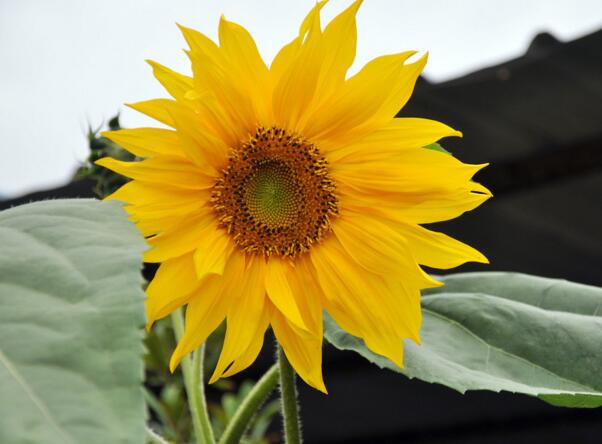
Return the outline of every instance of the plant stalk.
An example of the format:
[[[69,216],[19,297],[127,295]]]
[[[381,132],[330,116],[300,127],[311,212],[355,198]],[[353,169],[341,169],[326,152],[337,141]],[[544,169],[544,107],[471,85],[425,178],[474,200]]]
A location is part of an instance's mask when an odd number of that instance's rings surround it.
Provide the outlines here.
[[[149,444],[169,444],[168,441],[152,430],[151,428],[147,427],[146,430],[146,443]]]
[[[197,411],[203,434],[206,443],[215,443],[213,431],[209,417],[205,393],[204,371],[205,343],[204,343],[193,353],[192,369],[193,367],[193,379],[192,383],[194,392],[196,399]]]
[[[193,359],[191,360],[190,356],[186,356],[181,360],[181,365],[188,402],[192,418],[194,432],[197,444],[215,444],[215,440],[209,419],[204,392],[204,384],[202,372],[203,366],[205,346],[203,345],[193,353]],[[184,323],[182,309],[180,308],[171,313],[172,323],[178,342],[184,334]]]
[[[278,382],[279,366],[275,363],[261,378],[255,385],[239,406],[220,439],[218,444],[239,444],[251,420],[257,413],[260,407],[266,399],[275,388]]]
[[[299,410],[297,400],[296,379],[296,375],[283,350],[282,347],[278,346],[278,359],[280,374],[281,402],[285,436],[285,444],[301,444],[302,441],[300,429]]]

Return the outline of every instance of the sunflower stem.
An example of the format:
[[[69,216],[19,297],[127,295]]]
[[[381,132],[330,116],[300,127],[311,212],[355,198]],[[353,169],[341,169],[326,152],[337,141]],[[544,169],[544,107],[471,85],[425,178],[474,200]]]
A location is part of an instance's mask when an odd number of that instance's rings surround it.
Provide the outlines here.
[[[205,394],[204,372],[205,342],[194,352],[193,359],[193,388],[197,400],[196,403],[198,407],[197,412],[201,425],[205,442],[213,444],[215,440],[208,412]]]
[[[300,429],[299,410],[297,400],[296,379],[296,375],[283,350],[282,347],[278,346],[278,360],[280,372],[281,404],[284,425],[285,439],[285,444],[301,444],[302,441]]]
[[[215,444],[215,440],[209,419],[204,392],[204,383],[202,373],[205,349],[204,344],[193,353],[193,359],[191,360],[190,356],[186,356],[181,360],[181,365],[187,397],[197,444]],[[184,334],[184,323],[182,309],[180,308],[171,313],[171,319],[175,333],[178,342]]]
[[[241,442],[241,439],[247,428],[250,422],[255,415],[262,404],[275,388],[278,382],[278,377],[279,371],[278,364],[274,364],[262,377],[255,385],[239,406],[220,439],[218,444],[237,444]]]

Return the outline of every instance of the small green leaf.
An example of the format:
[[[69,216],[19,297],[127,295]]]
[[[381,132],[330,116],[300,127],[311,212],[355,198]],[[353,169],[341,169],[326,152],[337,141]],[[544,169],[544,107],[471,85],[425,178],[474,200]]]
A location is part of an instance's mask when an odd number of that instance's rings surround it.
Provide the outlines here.
[[[19,206],[0,213],[0,394],[0,443],[80,444],[143,443],[145,439],[145,406],[141,384],[143,377],[142,342],[144,318],[141,267],[141,255],[145,247],[144,241],[117,203],[88,200],[55,200]]]
[[[569,407],[602,407],[602,289],[555,279],[549,279],[513,273],[468,273],[443,277],[446,286],[428,292],[422,297],[423,319],[421,332],[422,346],[405,341],[405,368],[401,370],[385,358],[369,351],[361,340],[345,333],[327,316],[325,323],[325,336],[337,348],[355,351],[382,368],[387,368],[427,382],[442,384],[459,391],[478,390],[505,391],[535,396],[555,405]]]
[[[442,152],[443,153],[448,154],[452,154],[444,148],[438,143],[431,143],[433,144],[426,145],[424,148]]]

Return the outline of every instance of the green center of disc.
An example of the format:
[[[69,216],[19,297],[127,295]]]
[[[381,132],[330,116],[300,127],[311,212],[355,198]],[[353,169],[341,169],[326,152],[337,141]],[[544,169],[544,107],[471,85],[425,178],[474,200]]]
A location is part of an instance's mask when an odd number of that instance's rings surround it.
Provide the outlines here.
[[[245,201],[250,215],[258,222],[272,228],[286,226],[295,222],[298,210],[298,186],[292,171],[285,163],[267,160],[257,163],[254,170],[247,179],[245,189]]]

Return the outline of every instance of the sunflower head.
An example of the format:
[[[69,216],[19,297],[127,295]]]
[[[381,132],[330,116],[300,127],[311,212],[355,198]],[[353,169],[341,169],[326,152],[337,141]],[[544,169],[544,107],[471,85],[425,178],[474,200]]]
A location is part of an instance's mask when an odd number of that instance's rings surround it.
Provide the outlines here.
[[[272,255],[293,257],[309,250],[312,244],[320,241],[324,235],[330,231],[330,218],[338,212],[334,183],[329,177],[326,159],[319,152],[316,146],[298,136],[276,127],[266,128],[259,127],[247,142],[232,150],[227,165],[212,190],[213,207],[223,228],[231,235],[233,240],[242,251],[268,258]]]
[[[133,179],[109,197],[127,202],[126,208],[151,247],[144,260],[162,264],[148,288],[146,305],[149,324],[186,304],[186,330],[171,358],[172,369],[225,320],[227,324],[224,345],[211,381],[236,373],[252,363],[262,346],[265,332],[270,325],[293,367],[307,383],[325,392],[321,369],[322,349],[322,314],[325,309],[343,329],[362,339],[370,349],[403,366],[403,338],[419,341],[421,289],[440,285],[421,270],[421,265],[447,269],[469,261],[487,262],[478,251],[443,234],[426,229],[420,225],[451,219],[477,206],[491,196],[488,190],[470,179],[483,165],[465,165],[448,154],[423,148],[445,137],[462,135],[445,124],[422,118],[393,118],[407,101],[426,62],[426,55],[411,62],[414,51],[378,57],[352,76],[346,74],[355,57],[357,11],[362,1],[356,1],[323,28],[319,13],[325,2],[318,2],[302,23],[296,37],[281,49],[268,68],[246,29],[222,18],[219,25],[219,45],[195,30],[180,27],[189,47],[192,75],[179,74],[153,61],[149,64],[172,98],[140,102],[129,106],[165,124],[168,128],[132,128],[103,134],[141,159],[131,163],[103,157],[97,163]]]

